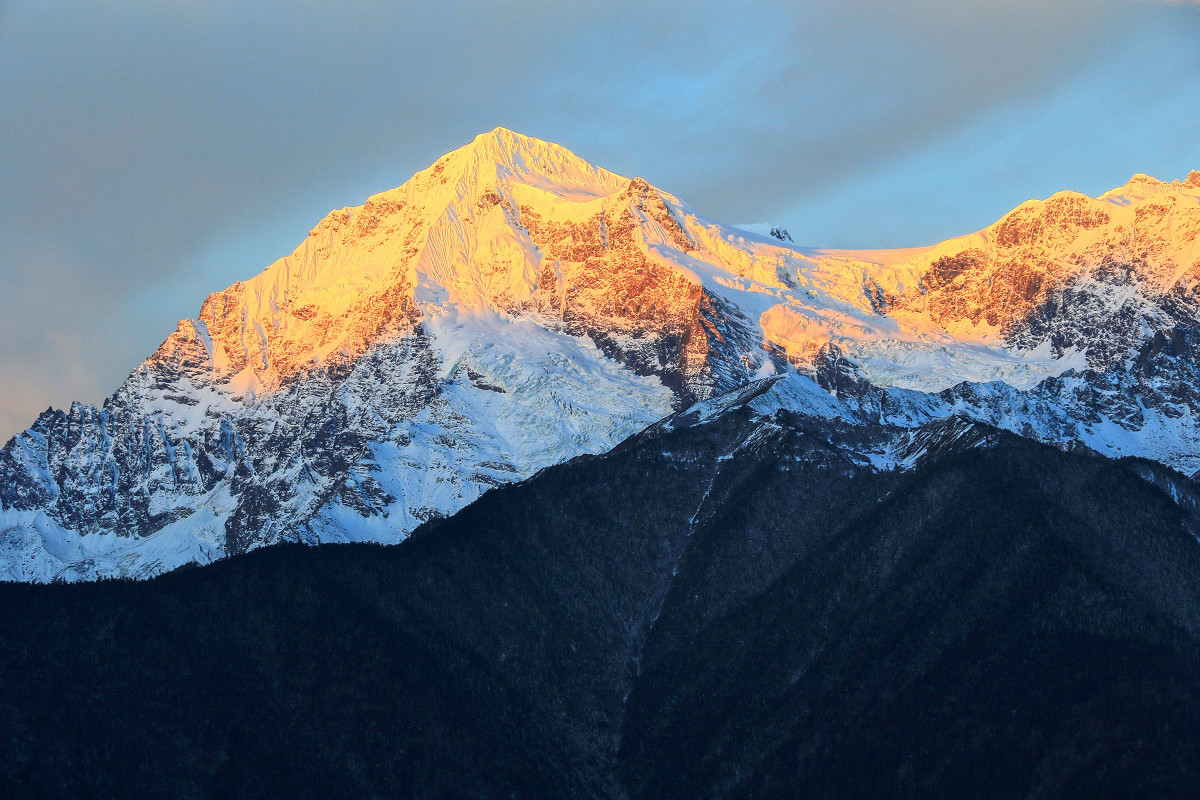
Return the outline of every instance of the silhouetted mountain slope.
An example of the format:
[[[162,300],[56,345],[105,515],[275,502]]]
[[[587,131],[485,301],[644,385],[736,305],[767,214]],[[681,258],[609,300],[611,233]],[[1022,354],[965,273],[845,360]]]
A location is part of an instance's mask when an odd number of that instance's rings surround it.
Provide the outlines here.
[[[483,496],[451,519],[431,523],[396,548],[355,545],[272,548],[142,583],[1,587],[0,794],[10,797],[743,797],[1185,796],[1200,786],[1200,554],[1193,513],[1171,498],[1194,496],[1194,483],[1157,465],[1063,452],[953,417],[917,429],[910,471],[881,470],[866,456],[891,433],[859,424],[735,405],[706,420],[681,415],[603,456],[579,458]]]
[[[623,772],[635,797],[785,797],[802,793],[810,797],[1190,797],[1200,785],[1200,707],[1196,541],[1178,510],[1154,487],[1131,480],[1131,470],[1084,456],[1048,453],[1012,439],[996,447],[952,455],[906,480],[891,496],[814,547],[765,592],[731,609],[694,636],[676,637],[657,629],[642,652],[642,673],[630,697],[623,742]],[[730,530],[717,529],[708,535],[724,557]],[[688,554],[703,560],[708,547],[696,541]]]

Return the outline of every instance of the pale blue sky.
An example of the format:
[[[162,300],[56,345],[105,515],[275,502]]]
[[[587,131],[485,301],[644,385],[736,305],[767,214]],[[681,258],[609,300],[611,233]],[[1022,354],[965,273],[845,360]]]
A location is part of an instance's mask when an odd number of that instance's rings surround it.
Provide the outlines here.
[[[1200,4],[1128,0],[962,0],[694,3],[572,2],[414,4],[365,0],[340,3],[0,0],[0,440],[26,425],[47,405],[101,401],[209,292],[254,274],[295,246],[323,213],[392,186],[481,131],[500,125],[557,142],[616,172],[641,175],[719,220],[784,224],[804,245],[873,247],[921,245],[980,228],[1023,200],[1067,188],[1097,194],[1142,171],[1170,180],[1200,168]]]

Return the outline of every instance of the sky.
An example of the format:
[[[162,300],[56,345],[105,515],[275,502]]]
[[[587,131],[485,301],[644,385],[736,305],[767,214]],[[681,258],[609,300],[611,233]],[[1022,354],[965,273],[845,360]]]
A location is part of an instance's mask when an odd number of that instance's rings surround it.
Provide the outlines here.
[[[1200,167],[1200,3],[1189,0],[822,0],[782,2],[463,2],[144,0],[0,0],[0,442],[29,425],[41,410],[79,400],[99,404],[211,292],[253,275],[294,248],[323,214],[399,184],[442,154],[499,125],[562,144],[592,162],[627,176],[640,175],[716,220],[783,224],[801,245],[868,248],[918,246],[980,229],[1024,200],[1070,189],[1097,195],[1141,171],[1169,181]]]

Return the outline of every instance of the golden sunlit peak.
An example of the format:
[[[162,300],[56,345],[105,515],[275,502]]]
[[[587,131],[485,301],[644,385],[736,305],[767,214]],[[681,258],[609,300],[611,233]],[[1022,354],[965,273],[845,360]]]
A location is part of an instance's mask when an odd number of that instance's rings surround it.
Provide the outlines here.
[[[578,162],[594,169],[595,168],[561,145],[534,137],[525,135],[504,127],[499,126],[491,130],[477,135],[471,143],[449,155],[452,156],[468,153],[478,158],[509,166],[518,166],[520,162]]]

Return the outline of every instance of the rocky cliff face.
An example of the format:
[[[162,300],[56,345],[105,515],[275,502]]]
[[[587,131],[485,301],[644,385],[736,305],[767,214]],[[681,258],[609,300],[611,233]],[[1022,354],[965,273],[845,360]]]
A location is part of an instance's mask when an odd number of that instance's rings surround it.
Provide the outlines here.
[[[924,310],[942,327],[970,326],[996,332],[1007,345],[1027,351],[1046,346],[1057,358],[1075,350],[1085,355],[1088,366],[1099,370],[1121,365],[1151,336],[1194,323],[1200,303],[1196,285],[1200,282],[1200,193],[1188,184],[1163,184],[1141,175],[1126,186],[1097,199],[1064,192],[1044,202],[1026,203],[989,228],[964,241],[942,245],[922,275],[920,286],[893,301],[904,307]]]
[[[1145,455],[1194,473],[1200,466],[1194,422],[1200,414],[1196,337],[1200,308],[1200,173],[1193,172],[1185,182],[1165,183],[1143,175],[1098,198],[1063,192],[1045,201],[1027,202],[981,233],[941,244],[906,267],[921,277],[915,286],[888,296],[897,313],[923,314],[943,329],[965,336],[978,336],[1018,353],[1045,353],[1071,368],[1018,393],[1005,386],[958,386],[943,394],[945,399],[978,407],[981,417],[1021,432],[1058,427],[1051,439],[1081,441],[1103,452]],[[1013,417],[1028,418],[1014,427]]]
[[[293,253],[253,278],[211,295],[99,409],[77,403],[67,411],[48,411],[0,451],[0,576],[14,580],[86,579],[120,575],[144,577],[280,541],[399,541],[423,521],[452,514],[488,489],[586,452],[601,452],[666,415],[757,380],[798,369],[878,422],[919,425],[957,412],[1048,441],[1152,458],[1192,473],[1200,468],[1197,442],[1196,284],[1200,269],[1200,178],[1170,185],[1142,178],[1097,200],[1068,194],[1023,206],[986,231],[913,254],[814,251],[712,222],[662,190],[599,169],[556,145],[497,129],[441,159],[400,187],[328,215]]]

